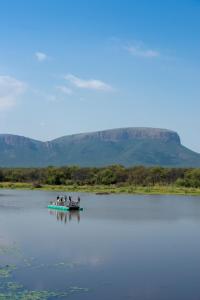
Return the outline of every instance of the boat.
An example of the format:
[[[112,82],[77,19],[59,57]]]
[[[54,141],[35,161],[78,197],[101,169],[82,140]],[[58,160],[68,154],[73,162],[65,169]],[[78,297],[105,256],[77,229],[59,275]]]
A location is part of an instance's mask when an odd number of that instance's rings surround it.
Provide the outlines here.
[[[77,210],[81,211],[84,209],[81,207],[71,207],[63,205],[62,206],[60,205],[50,204],[49,206],[48,204],[48,209],[54,209],[66,211],[73,210]]]
[[[48,204],[48,209],[53,209],[65,211],[73,210],[77,210],[81,211],[84,209],[80,207],[80,197],[78,197],[77,201],[73,201],[70,195],[69,197],[66,196],[57,196],[57,198],[55,202],[52,202],[49,206]]]

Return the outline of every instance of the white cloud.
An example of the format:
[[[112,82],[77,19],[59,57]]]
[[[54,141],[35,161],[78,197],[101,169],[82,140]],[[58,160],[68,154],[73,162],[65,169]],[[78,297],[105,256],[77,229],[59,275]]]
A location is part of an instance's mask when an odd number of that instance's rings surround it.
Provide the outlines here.
[[[35,53],[36,59],[40,62],[42,62],[48,59],[48,58],[47,54],[46,54],[42,52],[37,52]]]
[[[0,74],[0,110],[2,110],[10,108],[15,105],[18,98],[18,97],[24,93],[26,89],[26,85],[25,83],[14,78],[10,76],[1,76]]]
[[[67,80],[74,86],[81,89],[97,90],[100,91],[112,91],[113,89],[110,85],[102,81],[94,79],[85,80],[71,74],[69,74],[64,78]]]
[[[132,45],[128,47],[125,47],[125,48],[131,55],[144,58],[156,58],[160,56],[160,53],[158,51],[150,49],[146,49],[140,45]]]
[[[71,95],[73,93],[71,89],[65,86],[57,86],[56,89],[62,93],[67,95]]]

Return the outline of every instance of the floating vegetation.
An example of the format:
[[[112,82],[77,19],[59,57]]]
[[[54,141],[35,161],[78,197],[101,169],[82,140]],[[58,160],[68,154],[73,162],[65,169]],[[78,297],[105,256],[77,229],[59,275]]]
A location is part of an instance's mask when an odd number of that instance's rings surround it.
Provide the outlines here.
[[[72,286],[74,287],[70,287],[69,289],[71,293],[80,292],[89,292],[89,289],[88,288],[84,288],[76,286]]]
[[[35,258],[33,257],[29,258],[24,258],[23,261],[25,266],[27,267],[31,267],[33,264],[33,262]]]
[[[27,290],[22,284],[15,281],[11,281],[13,271],[17,269],[15,265],[7,265],[5,266],[0,266],[0,300],[42,300],[59,299],[64,298],[71,295],[71,294],[78,293],[82,293],[89,292],[89,289],[83,287],[73,286],[66,288],[66,290],[61,292],[57,291],[53,291],[43,290],[39,291],[31,290]],[[52,265],[48,265],[42,264],[37,267],[54,266],[52,267],[59,266],[68,266],[68,264],[64,263],[57,263],[59,264]],[[32,259],[28,260],[24,262],[27,262],[26,266],[29,270],[30,269],[29,264]]]
[[[13,286],[11,284],[11,288],[8,288],[4,293],[0,293],[0,300],[47,300],[53,298],[57,298],[57,299],[66,297],[73,293],[87,292],[90,290],[86,288],[75,287],[71,287],[66,291],[62,292],[54,291],[46,291],[48,290],[40,291],[31,291],[24,289],[23,288],[23,287],[16,286],[16,289],[13,290]],[[19,291],[17,290],[20,289]]]
[[[4,266],[0,266],[0,278],[6,278],[10,277],[12,272],[16,269],[16,266],[14,265],[5,265],[7,266],[2,267]]]
[[[66,268],[73,269],[82,265],[80,262],[58,262],[60,263],[56,263],[52,265],[48,265],[51,267],[62,267]]]
[[[45,263],[37,264],[33,264],[33,262],[34,258],[32,259],[25,259],[23,260],[24,264],[24,267],[26,267],[30,269],[50,268],[61,268],[72,269],[77,268],[83,265],[82,263],[78,261],[70,262],[60,262],[52,264],[43,264]]]
[[[19,290],[23,288],[23,285],[16,282],[6,282],[4,286],[4,289],[6,289],[10,291],[15,291]]]
[[[61,262],[53,264],[46,264],[42,263],[37,265],[35,262],[35,258],[32,257],[28,258],[24,258],[20,250],[14,242],[12,245],[7,245],[0,242],[0,256],[11,255],[15,258],[19,258],[23,264],[17,267],[15,264],[0,265],[0,300],[41,300],[60,299],[64,299],[69,296],[75,293],[84,293],[90,290],[87,288],[75,286],[68,287],[63,291],[36,290],[29,290],[24,286],[20,283],[14,280],[13,279],[13,271],[17,270],[26,269],[30,271],[33,269],[46,268],[56,268],[62,267],[71,269],[79,266],[81,264],[77,262]]]
[[[0,255],[13,255],[17,256],[21,255],[19,248],[16,243],[11,244],[13,245],[0,244]]]
[[[68,293],[63,293],[47,291],[31,291],[26,290],[15,293],[9,292],[9,291],[4,293],[0,293],[0,300],[47,300],[53,298],[58,298],[68,296]]]

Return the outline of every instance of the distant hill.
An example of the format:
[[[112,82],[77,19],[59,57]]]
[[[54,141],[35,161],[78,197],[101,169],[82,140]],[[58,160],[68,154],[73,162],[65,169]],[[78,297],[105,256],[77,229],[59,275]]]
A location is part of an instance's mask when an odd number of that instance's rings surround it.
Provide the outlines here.
[[[148,166],[153,166],[157,165],[175,167],[200,167],[200,154],[190,150],[181,144],[179,135],[175,132],[167,129],[147,128],[122,128],[89,133],[85,133],[66,136],[47,142],[43,142],[20,136],[7,134],[0,134],[0,167],[41,167],[51,165],[59,166],[66,165],[95,166],[102,166],[114,164],[121,164],[125,166],[143,165]]]

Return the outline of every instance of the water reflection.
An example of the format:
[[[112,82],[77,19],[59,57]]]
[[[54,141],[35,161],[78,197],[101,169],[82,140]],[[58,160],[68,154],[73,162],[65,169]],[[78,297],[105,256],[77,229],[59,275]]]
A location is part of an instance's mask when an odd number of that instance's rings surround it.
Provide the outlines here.
[[[0,196],[0,299],[28,299],[59,298],[48,293],[67,291],[70,299],[83,300],[111,300],[132,300],[158,300],[200,300],[199,276],[200,272],[200,197],[178,196],[167,196],[107,195],[103,196],[85,194],[80,197],[85,211],[62,211],[48,210],[47,207],[51,199],[55,199],[57,192],[32,191],[2,191],[5,197]],[[85,288],[91,289],[88,293],[82,293]],[[23,284],[22,289],[18,288],[17,284]],[[73,296],[70,292],[73,286]],[[66,295],[60,298],[68,299]],[[42,289],[43,294],[37,292]],[[20,211],[14,208],[18,207]]]
[[[53,210],[49,210],[50,215],[52,215],[56,217],[57,221],[64,222],[66,224],[71,221],[73,220],[77,220],[77,223],[81,222],[80,221],[80,212],[78,210],[66,211],[68,212],[63,211]]]

